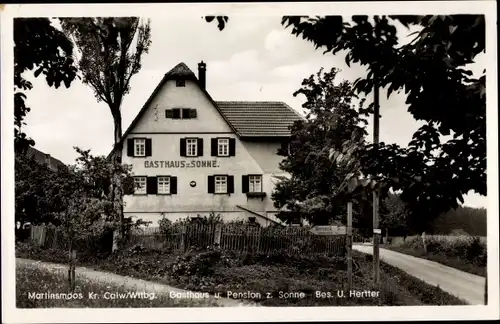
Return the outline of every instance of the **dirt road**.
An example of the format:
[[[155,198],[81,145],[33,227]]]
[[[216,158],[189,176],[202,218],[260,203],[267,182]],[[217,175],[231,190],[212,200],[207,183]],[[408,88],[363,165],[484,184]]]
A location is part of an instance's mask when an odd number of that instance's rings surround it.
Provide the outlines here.
[[[485,278],[465,272],[443,265],[439,263],[411,256],[385,249],[380,249],[380,257],[384,262],[400,269],[415,277],[435,286],[439,285],[442,290],[454,295],[467,301],[472,305],[484,305],[484,300]],[[373,253],[373,247],[369,245],[355,244],[352,248],[358,251],[369,254]]]
[[[179,293],[187,293],[188,291],[157,283],[106,272],[98,271],[89,268],[81,267],[77,267],[75,273],[77,278],[82,277],[97,282],[105,284],[114,284],[128,290],[135,291],[154,292],[157,294],[163,294],[168,295],[172,292]],[[254,303],[246,302],[227,298],[216,298],[213,296],[207,299],[203,298],[183,298],[178,300],[186,303],[186,299],[192,299],[189,303],[191,307],[206,307],[210,306],[227,307],[241,307],[258,306]],[[66,275],[68,267],[65,265],[38,261],[26,259],[16,258],[16,264],[48,270],[54,273],[62,273]]]

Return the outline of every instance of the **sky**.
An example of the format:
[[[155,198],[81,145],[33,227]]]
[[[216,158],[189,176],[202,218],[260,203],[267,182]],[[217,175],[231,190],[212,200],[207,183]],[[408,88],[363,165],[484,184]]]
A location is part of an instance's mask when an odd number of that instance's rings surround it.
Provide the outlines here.
[[[291,29],[286,29],[280,24],[281,16],[231,16],[225,30],[219,31],[215,23],[208,24],[202,17],[184,15],[180,17],[169,16],[162,19],[151,19],[151,47],[144,57],[141,71],[131,79],[131,92],[125,97],[122,107],[123,130],[126,130],[164,75],[178,63],[183,62],[197,75],[197,64],[202,60],[207,63],[206,81],[207,90],[215,100],[284,101],[299,112],[306,98],[302,96],[294,97],[293,93],[302,86],[300,82],[323,67],[326,71],[334,67],[341,69],[336,81],[349,80],[353,81],[364,74],[364,68],[356,65],[349,67],[345,64],[344,53],[335,55],[323,53],[321,49],[315,50],[313,44],[291,34]],[[74,81],[69,89],[62,87],[58,89],[50,88],[43,78],[34,78],[30,73],[25,76],[35,86],[27,94],[27,104],[32,109],[25,120],[27,124],[23,129],[36,143],[35,147],[67,164],[74,163],[77,155],[74,146],[86,149],[97,155],[106,155],[111,151],[113,140],[113,123],[109,109],[105,103],[98,103],[91,89],[78,80]],[[419,125],[407,111],[404,95],[393,95],[389,98],[381,91],[380,141],[406,146]],[[476,207],[487,207],[487,198],[475,194],[465,196],[465,205]],[[407,35],[414,31],[398,25],[398,32],[403,43],[412,39]],[[479,74],[486,66],[480,58],[470,69]],[[371,123],[369,129],[369,138],[373,137]],[[372,99],[369,95],[368,102]]]

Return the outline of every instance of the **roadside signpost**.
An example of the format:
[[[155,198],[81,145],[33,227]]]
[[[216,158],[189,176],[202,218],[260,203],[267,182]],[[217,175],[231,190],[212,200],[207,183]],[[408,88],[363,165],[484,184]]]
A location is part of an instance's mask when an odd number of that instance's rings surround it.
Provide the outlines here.
[[[315,226],[311,228],[311,232],[314,234],[319,235],[345,235],[347,234],[347,230],[345,226],[327,225],[323,226]]]
[[[328,225],[322,226],[315,226],[310,229],[313,234],[326,236],[329,235],[331,236],[336,235],[346,235],[347,254],[348,268],[347,270],[348,274],[348,290],[352,290],[352,202],[348,202],[348,209],[347,226]]]

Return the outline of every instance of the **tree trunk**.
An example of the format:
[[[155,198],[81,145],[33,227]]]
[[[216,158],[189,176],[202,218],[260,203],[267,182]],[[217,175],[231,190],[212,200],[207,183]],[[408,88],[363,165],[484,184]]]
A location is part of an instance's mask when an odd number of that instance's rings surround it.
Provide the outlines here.
[[[124,227],[123,200],[123,190],[119,166],[121,165],[122,159],[122,145],[121,141],[122,133],[121,116],[119,112],[118,114],[113,114],[114,126],[114,142],[113,163],[115,167],[113,172],[112,191],[111,191],[115,214],[120,227],[115,230],[115,234],[113,236],[113,251],[119,250],[123,244],[124,232],[125,228]]]

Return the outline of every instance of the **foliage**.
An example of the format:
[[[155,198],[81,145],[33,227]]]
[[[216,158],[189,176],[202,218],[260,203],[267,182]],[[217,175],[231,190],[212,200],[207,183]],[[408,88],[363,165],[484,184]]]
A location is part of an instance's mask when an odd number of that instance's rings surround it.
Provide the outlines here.
[[[57,172],[52,171],[21,154],[16,157],[16,221],[24,222],[28,221],[34,224],[42,224],[51,222],[59,227],[66,242],[71,245],[83,240],[87,245],[113,230],[116,226],[113,202],[109,198],[109,184],[116,169],[112,162],[108,160],[103,156],[92,156],[89,150],[75,148],[79,156],[76,160],[76,164],[66,168],[62,168]],[[130,166],[120,165],[119,175],[124,182],[132,178]]]
[[[287,152],[282,149],[277,153],[286,156],[279,166],[281,170],[290,174],[291,178],[283,178],[277,185],[272,197],[276,208],[287,208],[287,212],[280,212],[277,216],[281,219],[291,223],[290,212],[298,213],[309,222],[314,225],[326,225],[332,221],[337,221],[344,217],[348,197],[347,190],[338,190],[348,171],[342,163],[331,163],[329,156],[329,147],[340,147],[346,139],[357,141],[358,145],[363,146],[366,133],[365,127],[366,121],[358,111],[363,109],[363,100],[356,106],[356,97],[349,82],[345,81],[338,84],[334,83],[338,70],[334,68],[327,72],[322,69],[302,82],[302,88],[295,92],[294,97],[302,93],[308,100],[302,105],[307,111],[306,119],[297,121],[293,124]],[[359,194],[351,198],[362,201],[364,197]],[[362,210],[356,210],[357,215],[362,214]]]
[[[409,221],[422,232],[436,216],[458,206],[458,201],[463,202],[463,195],[473,190],[481,194],[486,195],[486,153],[485,76],[474,77],[466,65],[474,62],[477,55],[485,51],[485,29],[484,16],[474,15],[454,15],[448,16],[375,16],[371,19],[367,16],[352,16],[352,22],[344,21],[341,16],[312,17],[287,16],[282,19],[283,26],[292,26],[292,34],[313,42],[315,46],[333,54],[345,51],[347,64],[358,63],[367,67],[368,73],[366,77],[358,79],[354,87],[365,94],[372,92],[374,82],[387,90],[387,96],[404,89],[407,97],[408,110],[414,118],[426,122],[414,135],[407,148],[381,143],[378,151],[373,145],[358,151],[363,173],[376,178],[388,187],[402,191],[401,198],[409,204],[411,213]],[[412,42],[400,46],[395,26],[398,22],[406,26],[415,25],[420,28]],[[441,143],[441,135],[453,135],[452,139]]]
[[[24,154],[17,152],[15,155],[15,221],[19,223],[21,227],[26,223],[34,224],[55,222],[54,212],[62,210],[62,206],[50,200],[46,190],[47,184],[56,183],[60,180],[55,173],[46,166],[38,163],[33,159],[29,158]]]
[[[91,87],[97,100],[105,102],[109,107],[114,123],[114,138],[113,159],[115,171],[112,178],[110,195],[113,202],[116,216],[121,225],[119,233],[121,234],[117,243],[121,243],[125,233],[125,222],[123,212],[123,188],[118,168],[121,163],[122,147],[122,125],[121,106],[124,96],[130,91],[130,79],[141,70],[141,57],[148,52],[151,43],[150,36],[151,31],[149,21],[142,23],[138,17],[115,17],[101,18],[97,17],[85,18],[60,18],[63,30],[68,37],[72,38],[80,55],[77,61],[78,68],[82,74],[84,83]]]
[[[14,112],[15,134],[15,147],[17,152],[24,152],[29,146],[33,146],[35,142],[22,132],[22,126],[25,125],[24,119],[26,115],[30,110],[25,101],[27,99],[26,92],[33,87],[32,83],[25,78],[25,72],[34,70],[34,77],[44,74],[47,84],[51,87],[59,88],[62,82],[68,89],[76,75],[76,69],[72,57],[73,47],[71,43],[64,34],[53,26],[49,18],[16,18],[14,21]]]
[[[487,246],[485,237],[471,236],[467,235],[459,236],[437,235],[426,235],[427,253],[424,251],[421,236],[416,236],[408,237],[401,245],[395,246],[388,246],[390,249],[411,255],[428,259],[468,272],[483,276],[485,276],[487,264]]]
[[[207,22],[216,22],[218,23],[217,28],[222,31],[225,27],[229,19],[227,16],[205,16],[206,23]]]
[[[406,234],[410,229],[407,223],[409,212],[407,205],[401,199],[399,195],[393,193],[389,193],[387,197],[384,199],[380,205],[380,227],[389,229],[389,235],[394,236],[398,234]]]

